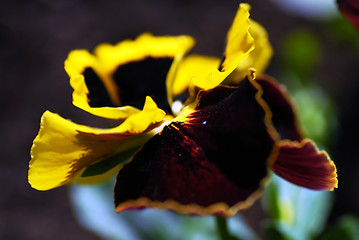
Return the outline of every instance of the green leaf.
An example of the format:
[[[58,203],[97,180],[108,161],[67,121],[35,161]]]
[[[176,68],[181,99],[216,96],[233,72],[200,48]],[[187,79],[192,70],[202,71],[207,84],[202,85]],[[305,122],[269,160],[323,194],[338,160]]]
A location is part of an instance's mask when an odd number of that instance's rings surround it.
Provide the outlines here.
[[[290,240],[292,239],[288,236],[287,236],[285,232],[281,230],[280,226],[273,221],[269,221],[264,224],[264,229],[266,234],[266,238],[269,240]]]
[[[355,240],[359,239],[359,219],[355,217],[350,215],[347,215],[340,218],[336,225],[332,226],[319,237],[318,240],[338,240],[336,239],[345,240]]]
[[[312,83],[307,85],[306,87],[302,87],[298,86],[291,91],[296,104],[296,108],[298,113],[299,122],[300,122],[305,136],[314,140],[318,144],[325,145],[332,135],[337,128],[338,123],[335,103],[333,101],[327,93],[318,85]]]
[[[283,46],[282,53],[283,63],[286,70],[291,72],[299,76],[302,81],[306,81],[312,73],[320,61],[322,56],[322,52],[321,48],[320,43],[313,33],[306,30],[297,30],[292,32],[285,38]]]
[[[264,196],[265,202],[264,200],[265,207],[267,211],[271,218],[272,219],[279,220],[280,218],[280,210],[278,195],[278,185],[274,183],[271,182],[266,186]]]
[[[105,240],[154,240],[152,239],[161,240],[196,240],[200,239],[211,240],[218,240],[218,233],[216,227],[215,217],[211,216],[194,216],[177,214],[171,211],[163,211],[151,209],[136,210],[117,213],[114,211],[113,200],[113,188],[116,177],[107,182],[93,185],[72,185],[70,188],[71,203],[76,217],[82,226]],[[238,214],[233,217],[227,219],[228,229],[232,236],[238,239],[249,240],[259,240],[245,222],[241,216]]]
[[[315,191],[296,186],[288,182],[273,174],[272,179],[268,186],[269,190],[265,192],[264,199],[265,207],[270,214],[269,227],[267,225],[267,233],[275,236],[280,234],[282,237],[277,239],[296,239],[300,240],[311,239],[320,233],[324,227],[328,216],[331,205],[331,193],[324,191]]]
[[[219,236],[219,239],[222,240],[242,240],[238,237],[236,237],[231,234],[228,229],[227,223],[227,219],[223,217],[216,216],[215,219],[216,219],[216,223]]]

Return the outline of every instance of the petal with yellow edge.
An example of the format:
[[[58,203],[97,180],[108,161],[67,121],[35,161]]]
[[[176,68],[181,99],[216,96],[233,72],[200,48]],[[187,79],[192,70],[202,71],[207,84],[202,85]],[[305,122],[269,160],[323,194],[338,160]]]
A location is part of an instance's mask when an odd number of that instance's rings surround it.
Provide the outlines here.
[[[95,115],[116,120],[123,119],[137,112],[142,105],[146,96],[151,96],[155,100],[159,107],[167,111],[171,111],[167,102],[168,97],[166,93],[167,91],[166,78],[170,79],[172,73],[175,69],[177,64],[183,56],[194,45],[194,40],[190,37],[185,35],[176,37],[168,36],[157,37],[147,33],[140,35],[136,40],[126,40],[115,45],[105,44],[99,45],[95,50],[95,56],[84,50],[76,50],[71,52],[65,62],[65,69],[70,77],[70,83],[74,90],[73,95],[73,104],[78,107]],[[117,106],[124,106],[120,108]]]
[[[266,75],[261,75],[255,79],[259,84],[263,90],[263,94],[262,97],[266,102],[271,110],[272,114],[273,114],[272,119],[274,125],[282,140],[283,139],[287,139],[295,141],[302,141],[302,134],[300,130],[299,125],[295,111],[291,100],[285,88],[274,79]]]
[[[325,151],[319,151],[315,145],[311,140],[305,139],[299,142],[286,140],[279,143],[280,149],[277,159],[271,167],[274,173],[288,181],[294,184],[314,190],[332,190],[338,186],[336,167],[334,163]]]
[[[237,87],[226,87],[220,86],[210,90],[201,92],[196,108],[181,122],[175,120],[165,126],[163,130],[147,142],[142,148],[119,172],[115,188],[116,212],[147,207],[172,210],[183,214],[232,216],[242,209],[248,208],[260,195],[267,177],[267,165],[273,161],[276,152],[274,144],[276,136],[272,136],[273,132],[268,113],[263,105],[257,86],[248,81],[244,81]]]
[[[40,130],[33,143],[31,151],[31,158],[28,176],[29,182],[33,188],[40,190],[48,190],[62,185],[68,182],[78,181],[86,181],[86,177],[91,177],[91,182],[99,180],[103,180],[107,172],[121,164],[127,159],[122,156],[123,154],[127,156],[129,152],[133,153],[145,142],[157,132],[153,129],[162,124],[165,114],[162,110],[157,108],[156,105],[150,97],[148,96],[143,110],[133,115],[117,127],[109,129],[94,128],[77,124],[63,118],[58,115],[48,111],[44,113],[42,117]],[[112,157],[111,161],[112,167],[103,171],[82,176],[81,175],[86,168],[103,160],[107,160]],[[113,165],[114,157],[122,160]],[[140,117],[142,121],[135,119]]]

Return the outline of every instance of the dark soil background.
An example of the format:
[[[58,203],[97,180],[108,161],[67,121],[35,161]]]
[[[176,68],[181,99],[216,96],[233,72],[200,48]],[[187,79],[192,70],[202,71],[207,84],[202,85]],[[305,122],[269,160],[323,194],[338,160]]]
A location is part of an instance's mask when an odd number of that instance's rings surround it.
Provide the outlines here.
[[[168,35],[188,34],[194,36],[197,42],[193,52],[219,56],[223,48],[225,34],[232,21],[239,2],[231,0],[180,0],[156,0],[152,1],[136,0],[127,1],[105,0],[101,1],[89,0],[0,0],[0,7],[0,141],[0,239],[28,240],[67,239],[99,239],[80,227],[73,216],[69,203],[67,187],[41,192],[31,189],[27,181],[27,174],[30,148],[39,128],[40,117],[46,109],[56,112],[79,123],[86,123],[93,120],[91,116],[72,106],[69,80],[63,68],[63,63],[70,50],[77,48],[93,49],[97,44],[104,42],[116,43],[126,38],[133,38],[146,31],[159,35]],[[330,38],[323,29],[324,23],[317,23],[282,12],[268,1],[254,0],[249,2],[252,6],[251,17],[266,27],[276,54],[267,72],[274,76],[280,76],[280,54],[281,44],[286,33],[296,28],[302,28],[311,31],[320,38],[324,52],[324,58],[317,71],[321,84],[334,99],[338,106],[340,116],[339,133],[330,142],[330,152],[338,167],[340,188],[335,191],[336,201],[330,221],[335,221],[337,217],[345,213],[359,214],[359,193],[357,184],[359,179],[358,137],[359,97],[359,51],[344,43],[339,43]]]

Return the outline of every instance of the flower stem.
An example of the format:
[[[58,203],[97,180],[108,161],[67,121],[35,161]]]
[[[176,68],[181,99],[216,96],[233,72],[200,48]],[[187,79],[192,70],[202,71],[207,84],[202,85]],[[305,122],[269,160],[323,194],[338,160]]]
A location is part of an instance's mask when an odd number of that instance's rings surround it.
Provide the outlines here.
[[[216,223],[219,235],[219,239],[222,240],[240,240],[240,239],[231,235],[228,229],[227,223],[227,219],[223,217],[217,216],[216,217]]]

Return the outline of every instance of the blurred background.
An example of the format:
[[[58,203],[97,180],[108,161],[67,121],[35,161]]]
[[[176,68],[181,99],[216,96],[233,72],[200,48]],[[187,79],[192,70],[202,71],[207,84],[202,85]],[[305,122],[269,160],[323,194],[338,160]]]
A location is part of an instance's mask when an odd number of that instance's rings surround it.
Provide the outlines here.
[[[30,148],[39,128],[40,117],[45,110],[50,110],[79,123],[86,124],[97,120],[71,105],[71,89],[68,78],[63,68],[63,63],[71,49],[82,48],[91,50],[97,45],[104,42],[115,43],[126,38],[133,38],[143,32],[151,32],[156,35],[171,35],[190,34],[198,41],[192,52],[209,55],[220,56],[224,46],[224,38],[238,7],[239,1],[229,0],[222,1],[216,0],[155,0],[151,1],[137,0],[126,1],[106,0],[101,1],[89,0],[0,0],[0,7],[0,137],[0,235],[0,239],[34,239],[38,240],[53,239],[99,239],[94,235],[81,228],[75,219],[69,200],[68,187],[42,192],[31,189],[27,181],[27,176]],[[334,204],[329,220],[329,225],[344,214],[359,215],[359,193],[357,184],[359,180],[358,122],[359,116],[359,36],[352,26],[335,10],[333,0],[330,7],[314,6],[303,10],[291,0],[289,9],[278,0],[272,1],[253,0],[248,2],[252,5],[251,18],[260,23],[267,29],[275,54],[266,72],[286,84],[293,97],[297,99],[299,111],[303,112],[301,121],[306,122],[308,133],[328,150],[338,169],[339,187],[334,193]],[[302,0],[301,6],[309,5]],[[321,9],[321,12],[307,10]]]

